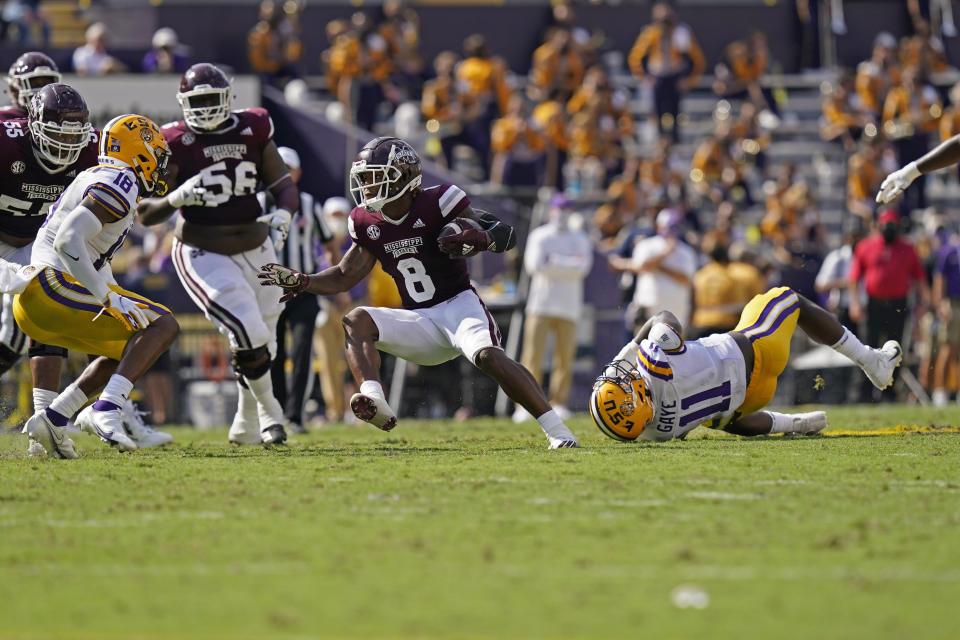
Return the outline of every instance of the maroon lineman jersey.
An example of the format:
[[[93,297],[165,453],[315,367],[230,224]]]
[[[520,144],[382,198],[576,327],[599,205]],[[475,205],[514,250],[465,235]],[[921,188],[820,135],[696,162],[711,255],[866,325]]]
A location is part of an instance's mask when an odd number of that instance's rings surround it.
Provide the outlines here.
[[[196,206],[183,207],[181,211],[186,221],[204,225],[228,225],[254,222],[263,213],[256,195],[259,188],[263,151],[272,138],[274,132],[273,123],[265,109],[255,108],[233,112],[226,126],[215,131],[198,131],[188,127],[183,120],[164,125],[162,130],[171,149],[172,163],[178,165],[178,183],[199,173],[203,175],[201,185],[215,196],[216,207]]]
[[[471,287],[466,260],[451,258],[438,248],[438,237],[441,229],[469,205],[469,200],[463,190],[454,185],[445,184],[424,189],[414,200],[409,213],[398,222],[386,220],[380,212],[370,212],[360,206],[352,210],[348,222],[349,233],[357,244],[374,255],[386,273],[394,279],[406,310],[430,307],[447,300]]]
[[[28,116],[27,110],[19,105],[15,104],[0,107],[0,120],[26,119]]]
[[[57,173],[48,173],[35,158],[26,120],[9,120],[0,122],[0,231],[19,238],[35,238],[46,217],[50,205],[56,201],[64,190],[80,172],[97,164],[99,131],[91,130],[91,141],[81,153],[76,163]]]

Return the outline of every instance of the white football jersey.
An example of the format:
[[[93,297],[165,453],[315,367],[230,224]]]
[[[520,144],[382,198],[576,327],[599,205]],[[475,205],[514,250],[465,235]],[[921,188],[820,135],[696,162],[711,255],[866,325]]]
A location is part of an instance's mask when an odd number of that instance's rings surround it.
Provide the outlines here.
[[[685,342],[678,351],[664,352],[656,342],[642,340],[637,353],[637,368],[646,382],[654,401],[654,414],[652,423],[645,428],[640,437],[647,440],[664,441],[682,436],[702,423],[709,423],[713,427],[724,427],[743,402],[746,389],[746,370],[743,355],[735,340],[729,334],[714,334],[698,340]]]
[[[81,172],[65,190],[51,208],[33,246],[31,258],[31,264],[71,273],[54,249],[54,240],[66,217],[88,196],[104,206],[117,220],[104,223],[101,232],[87,242],[86,247],[96,269],[110,281],[114,280],[109,264],[113,255],[122,245],[132,225],[139,197],[139,183],[133,171],[129,167],[113,163],[109,158],[101,157],[99,165]]]

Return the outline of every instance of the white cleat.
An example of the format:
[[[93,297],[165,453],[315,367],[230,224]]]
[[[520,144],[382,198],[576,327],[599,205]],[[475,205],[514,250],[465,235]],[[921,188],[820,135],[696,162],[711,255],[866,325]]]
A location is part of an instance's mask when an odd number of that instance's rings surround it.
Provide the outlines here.
[[[131,440],[135,442],[139,448],[157,447],[171,443],[173,439],[172,435],[158,430],[147,424],[142,417],[147,414],[139,409],[129,398],[120,409],[123,425]]]
[[[243,410],[239,408],[233,419],[228,435],[228,442],[239,445],[259,445],[262,441],[261,437],[257,403],[252,393],[247,388],[238,387],[240,393],[246,395],[242,400]]]
[[[95,410],[91,404],[79,413],[76,419],[76,424],[83,430],[100,437],[104,442],[117,447],[121,451],[132,451],[138,448],[137,444],[132,440],[125,430],[123,417],[120,409],[105,411]]]
[[[351,397],[350,404],[351,409],[357,418],[385,431],[391,431],[397,424],[397,417],[384,399],[357,393]]]
[[[902,360],[902,349],[898,341],[889,340],[882,347],[873,350],[875,357],[874,361],[863,366],[863,371],[877,389],[884,390],[892,384],[894,371],[900,364]]]
[[[826,413],[822,411],[813,411],[804,413],[792,414],[794,428],[793,433],[806,435],[810,435],[818,433],[828,426]]]
[[[75,449],[75,443],[66,434],[66,428],[56,426],[50,421],[44,411],[35,414],[26,421],[25,429],[30,437],[30,442],[28,449],[28,456],[39,456],[45,453],[52,457],[66,459],[75,459],[80,458]]]
[[[549,444],[548,449],[551,450],[565,448],[575,448],[579,447],[579,443],[575,435],[567,428],[561,425],[563,429],[556,429],[555,433],[547,435]]]

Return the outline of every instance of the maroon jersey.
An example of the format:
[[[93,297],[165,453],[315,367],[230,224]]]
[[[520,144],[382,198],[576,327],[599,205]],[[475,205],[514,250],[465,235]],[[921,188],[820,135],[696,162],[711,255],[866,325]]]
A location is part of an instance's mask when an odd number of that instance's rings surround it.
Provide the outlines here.
[[[443,226],[454,219],[468,206],[470,201],[462,189],[454,185],[444,184],[424,189],[414,200],[409,212],[398,222],[386,220],[380,212],[370,212],[360,206],[352,210],[348,222],[349,233],[357,244],[374,255],[386,273],[394,279],[406,310],[430,307],[447,300],[471,287],[466,261],[449,257],[438,248],[438,236]]]
[[[215,196],[216,207],[196,206],[182,207],[182,214],[188,222],[205,225],[230,225],[254,222],[262,213],[256,194],[258,190],[264,148],[271,140],[274,132],[273,123],[265,109],[255,108],[233,112],[226,126],[213,132],[192,130],[183,120],[165,125],[162,129],[172,153],[172,163],[177,165],[179,183],[199,173],[203,175],[201,185]]]
[[[74,164],[56,173],[47,172],[35,157],[26,120],[10,120],[0,122],[0,231],[19,238],[34,238],[45,219],[48,209],[80,172],[97,164],[99,131],[95,129],[91,131],[91,140]]]
[[[4,107],[0,107],[0,120],[26,119],[28,116],[27,110],[19,105],[14,104],[12,105],[8,105]]]

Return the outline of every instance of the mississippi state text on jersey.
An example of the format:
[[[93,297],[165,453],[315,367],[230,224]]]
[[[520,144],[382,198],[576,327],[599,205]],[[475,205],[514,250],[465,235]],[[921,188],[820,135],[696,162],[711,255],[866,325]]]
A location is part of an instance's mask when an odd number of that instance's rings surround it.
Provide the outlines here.
[[[0,122],[0,232],[19,238],[34,238],[44,221],[50,207],[80,172],[97,164],[97,144],[100,131],[92,130],[90,143],[81,153],[77,162],[56,173],[48,173],[35,158],[27,120],[8,120]]]
[[[451,258],[439,249],[437,241],[441,229],[469,205],[469,200],[463,190],[454,185],[444,184],[425,189],[415,197],[408,213],[398,221],[387,219],[379,212],[370,212],[361,206],[353,209],[348,220],[348,229],[354,241],[375,256],[386,273],[394,279],[406,310],[429,307],[449,299],[471,287],[465,260]]]
[[[640,343],[637,355],[637,368],[651,392],[654,404],[654,419],[641,435],[643,439],[661,441],[679,437],[705,423],[718,428],[726,425],[743,402],[746,390],[746,371],[742,352],[734,339],[728,334],[714,334],[698,340],[685,342],[679,351],[667,353],[651,340],[644,340]]]
[[[183,120],[163,125],[162,130],[171,150],[173,164],[177,165],[179,171],[177,179],[180,183],[198,173],[203,175],[202,186],[214,195],[215,207],[191,206],[182,208],[183,218],[192,223],[206,225],[226,225],[252,223],[262,212],[256,196],[260,181],[260,171],[264,148],[273,137],[273,124],[265,109],[255,108],[233,112],[225,126],[215,131],[200,131],[190,128]]]
[[[93,238],[87,241],[87,249],[96,269],[102,271],[105,267],[110,274],[109,263],[115,253],[122,245],[132,225],[139,197],[140,184],[134,171],[129,167],[112,164],[110,158],[100,157],[101,164],[79,174],[51,209],[32,248],[31,265],[48,266],[60,271],[71,273],[54,249],[54,240],[65,218],[89,195],[104,207],[117,219],[104,224],[100,232]]]

